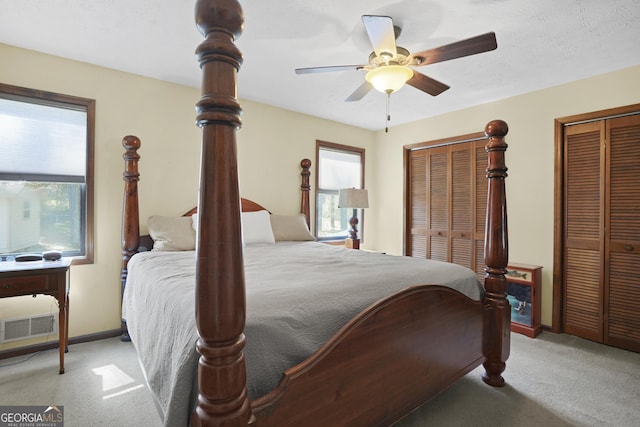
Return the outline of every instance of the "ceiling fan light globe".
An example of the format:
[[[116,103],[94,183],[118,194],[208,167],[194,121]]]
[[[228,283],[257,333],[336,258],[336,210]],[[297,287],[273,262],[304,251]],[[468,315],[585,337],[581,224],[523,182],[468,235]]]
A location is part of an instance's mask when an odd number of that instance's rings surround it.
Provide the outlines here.
[[[368,82],[377,90],[383,93],[391,94],[402,88],[407,81],[413,76],[413,71],[409,68],[405,66],[393,65],[384,65],[376,68],[368,72],[365,77]]]

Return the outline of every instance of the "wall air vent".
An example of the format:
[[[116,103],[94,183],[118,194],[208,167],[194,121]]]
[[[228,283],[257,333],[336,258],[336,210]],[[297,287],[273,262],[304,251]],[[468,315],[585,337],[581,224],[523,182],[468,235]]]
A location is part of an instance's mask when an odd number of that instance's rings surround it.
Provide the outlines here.
[[[57,334],[58,330],[58,312],[50,313],[17,318],[5,319],[0,319],[0,343],[22,340],[34,337],[43,336],[51,334]]]

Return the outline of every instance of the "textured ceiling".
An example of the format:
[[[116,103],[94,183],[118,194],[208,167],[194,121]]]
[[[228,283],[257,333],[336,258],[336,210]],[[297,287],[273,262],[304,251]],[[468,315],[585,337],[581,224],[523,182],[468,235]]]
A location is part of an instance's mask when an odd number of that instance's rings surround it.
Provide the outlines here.
[[[331,1],[309,0],[242,1],[246,30],[237,42],[245,58],[239,76],[238,97],[378,131],[385,126],[386,95],[373,91],[358,103],[343,102],[363,81],[364,73],[356,71],[303,75],[295,75],[294,68],[365,63],[372,49],[361,21],[362,14],[390,15],[403,30],[397,44],[415,52],[439,46],[491,31],[496,33],[498,50],[419,68],[422,72],[452,87],[435,98],[408,86],[391,96],[391,126],[640,64],[640,0],[404,0],[390,1],[368,0]],[[0,0],[0,42],[195,87],[200,85],[200,73],[193,53],[201,38],[194,27],[193,3],[177,0]]]

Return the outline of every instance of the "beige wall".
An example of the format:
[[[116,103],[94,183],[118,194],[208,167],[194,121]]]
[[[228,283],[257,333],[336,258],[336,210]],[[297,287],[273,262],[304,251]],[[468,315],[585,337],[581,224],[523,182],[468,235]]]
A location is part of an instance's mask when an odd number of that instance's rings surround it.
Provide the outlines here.
[[[187,208],[192,204],[196,193],[197,169],[183,167],[182,157],[197,157],[198,130],[192,124],[194,119],[193,106],[197,98],[195,90],[90,65],[19,49],[0,44],[0,55],[3,65],[0,69],[0,79],[3,83],[95,99],[96,104],[95,177],[95,264],[71,266],[70,319],[70,337],[119,328],[120,309],[119,304],[120,232],[122,197],[122,137],[128,134],[136,134],[143,139],[142,156],[150,160],[141,164],[141,171],[154,183],[156,194],[176,194],[172,204],[162,202],[161,197],[144,201],[142,207],[145,212],[155,209],[163,213],[179,208]],[[50,312],[58,309],[52,297],[39,296],[4,299],[0,300],[0,317],[7,318]],[[179,142],[180,154],[172,156],[151,155],[167,150],[172,142]],[[180,191],[180,187],[172,177],[177,174],[191,191]],[[28,344],[28,340],[1,345],[2,349]],[[154,191],[149,184],[142,183],[142,191]],[[162,126],[168,123],[178,123],[174,126]]]
[[[366,212],[364,247],[398,254],[402,253],[403,209],[403,174],[402,145],[480,131],[488,121],[499,117],[509,123],[508,182],[510,260],[543,265],[543,324],[551,323],[551,286],[553,235],[553,118],[640,102],[640,66],[448,114],[391,129],[389,133],[368,131],[243,100],[243,127],[238,133],[238,147],[241,194],[263,204],[274,212],[285,214],[297,212],[299,208],[299,160],[305,157],[315,160],[315,139],[363,147],[366,151],[366,185],[370,192],[370,208]],[[141,219],[153,214],[177,215],[196,204],[199,161],[200,130],[194,126],[194,106],[199,96],[199,90],[15,48],[0,44],[0,82],[96,99],[96,161],[95,264],[72,266],[70,337],[117,329],[120,321],[120,287],[119,283],[122,183],[121,177],[123,166],[121,140],[124,135],[135,134],[142,139],[140,171]],[[7,318],[50,312],[57,309],[51,297],[0,299],[0,318]],[[0,346],[0,350],[31,343],[21,341]]]
[[[376,136],[377,143],[376,170],[385,172],[375,175],[373,183],[376,202],[367,217],[371,222],[366,224],[376,231],[370,234],[374,239],[370,244],[377,249],[398,254],[402,253],[403,209],[403,170],[402,145],[482,131],[487,123],[494,119],[503,119],[509,124],[507,162],[509,173],[507,180],[510,261],[543,266],[542,307],[542,323],[550,326],[552,313],[553,232],[554,220],[554,118],[562,117],[632,104],[640,103],[640,65],[628,69],[498,101],[393,128],[388,134],[379,131]]]
[[[131,133],[142,139],[140,170],[140,212],[143,223],[150,214],[179,215],[196,205],[201,131],[194,125],[195,115],[194,106],[200,95],[199,89],[172,84],[0,44],[0,79],[3,83],[95,99],[96,106],[95,195],[95,264],[71,267],[70,337],[118,329],[120,324],[120,259],[123,153],[121,143],[122,137]],[[243,102],[245,127],[237,133],[242,195],[264,204],[275,213],[296,213],[299,209],[299,161],[305,157],[315,160],[315,139],[365,147],[370,152],[374,141],[373,132],[249,102]],[[55,299],[45,296],[0,299],[0,318],[11,318],[51,312],[57,310]],[[19,341],[0,345],[2,350],[43,341],[43,339]],[[373,175],[373,166],[367,166]]]
[[[312,159],[311,194],[312,213],[314,208],[315,172],[315,150],[316,140],[320,140],[366,148],[365,159],[366,185],[373,181],[375,175],[374,150],[374,132],[337,123],[252,102],[241,100],[243,111],[243,127],[238,133],[238,150],[241,194],[245,197],[255,200],[276,213],[286,214],[299,212],[300,206],[299,190],[300,186],[300,172],[299,163],[302,158]]]

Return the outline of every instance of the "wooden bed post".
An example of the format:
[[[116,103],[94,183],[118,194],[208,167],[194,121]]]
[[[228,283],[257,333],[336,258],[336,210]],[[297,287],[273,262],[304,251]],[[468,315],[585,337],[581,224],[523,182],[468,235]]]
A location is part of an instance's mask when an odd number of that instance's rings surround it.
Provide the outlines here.
[[[122,144],[125,149],[123,156],[125,163],[125,169],[123,173],[123,179],[125,183],[123,202],[122,256],[121,283],[121,299],[123,295],[126,282],[128,262],[137,251],[139,246],[139,219],[138,188],[137,184],[139,180],[138,163],[140,156],[137,152],[141,145],[139,138],[130,135],[123,138]],[[130,339],[124,319],[121,319],[122,341],[130,341]]]
[[[505,162],[505,153],[507,146],[504,138],[508,131],[508,126],[504,121],[494,120],[487,124],[485,132],[489,139],[486,148],[488,155],[488,163],[487,172],[488,184],[487,219],[485,231],[485,303],[488,307],[485,311],[485,330],[484,341],[486,360],[484,364],[485,370],[483,377],[484,382],[493,386],[504,386],[504,380],[502,376],[510,351],[510,306],[506,297],[507,283],[505,278],[508,262],[508,238],[505,181],[507,174],[507,168]]]
[[[301,203],[300,212],[305,215],[306,221],[309,228],[311,231],[310,214],[310,185],[309,180],[310,174],[311,160],[307,159],[302,159],[300,165],[302,169],[301,174]]]
[[[199,336],[197,349],[200,354],[198,373],[199,392],[197,405],[191,420],[193,426],[232,426],[247,425],[252,417],[246,386],[246,370],[243,349],[245,345],[244,329],[246,307],[241,229],[236,146],[236,129],[240,127],[241,108],[236,97],[236,79],[243,57],[233,42],[241,33],[243,25],[243,14],[239,3],[234,0],[197,0],[195,10],[195,18],[198,29],[205,39],[195,51],[203,73],[202,95],[197,105],[197,123],[203,131],[198,211],[199,230],[196,246],[196,319]]]

